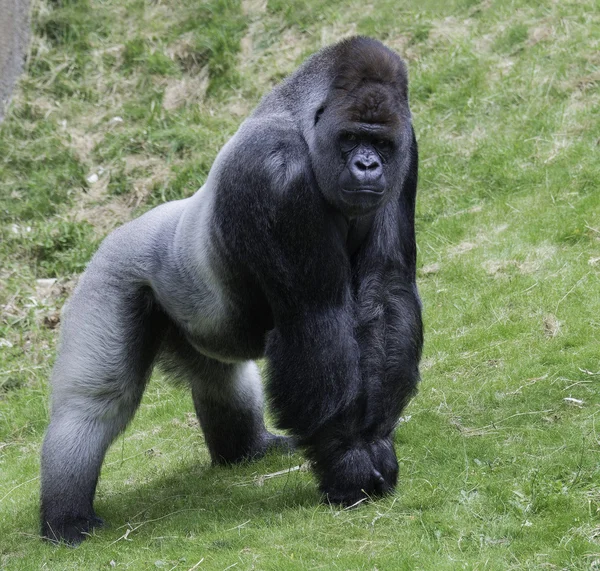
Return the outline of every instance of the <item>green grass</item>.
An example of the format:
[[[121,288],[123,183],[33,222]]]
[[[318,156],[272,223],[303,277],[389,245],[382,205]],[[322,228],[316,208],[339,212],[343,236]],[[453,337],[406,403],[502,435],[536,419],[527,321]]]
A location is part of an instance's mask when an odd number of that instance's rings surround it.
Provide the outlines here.
[[[552,2],[451,0],[379,0],[370,3],[312,0],[268,3],[215,0],[166,3],[135,0],[39,1],[35,3],[33,44],[26,71],[0,134],[0,569],[408,569],[600,569],[600,437],[596,422],[600,409],[600,17],[595,0]],[[420,393],[408,407],[395,439],[401,467],[397,494],[350,512],[319,504],[311,472],[296,469],[270,478],[261,477],[303,464],[302,456],[271,456],[257,463],[229,469],[211,468],[189,395],[155,376],[133,423],[108,453],[98,491],[97,510],[110,524],[76,550],[52,547],[38,540],[39,449],[48,417],[48,378],[57,343],[56,314],[100,239],[113,227],[163,201],[188,196],[201,185],[218,150],[264,93],[317,48],[352,32],[377,36],[404,55],[410,68],[412,108],[421,151],[418,215],[419,283],[425,307],[426,340]],[[42,278],[59,278],[50,290]]]

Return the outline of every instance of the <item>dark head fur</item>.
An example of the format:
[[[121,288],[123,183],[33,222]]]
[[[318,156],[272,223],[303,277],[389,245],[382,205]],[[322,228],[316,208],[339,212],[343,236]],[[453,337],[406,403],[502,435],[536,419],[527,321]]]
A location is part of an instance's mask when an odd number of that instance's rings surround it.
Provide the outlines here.
[[[397,122],[399,103],[405,104],[407,97],[407,75],[406,68],[400,57],[376,40],[363,37],[353,37],[339,44],[338,67],[327,98],[349,119],[357,122],[386,124],[391,125]]]

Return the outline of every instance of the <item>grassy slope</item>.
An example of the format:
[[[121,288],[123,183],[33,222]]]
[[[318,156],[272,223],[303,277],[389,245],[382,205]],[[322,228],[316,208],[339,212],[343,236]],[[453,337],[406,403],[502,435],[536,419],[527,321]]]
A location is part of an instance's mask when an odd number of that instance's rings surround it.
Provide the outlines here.
[[[600,357],[600,160],[600,19],[595,0],[540,2],[485,0],[378,0],[369,4],[328,0],[250,2],[183,0],[175,5],[135,0],[39,0],[36,5],[35,36],[27,72],[0,135],[0,569],[155,568],[196,569],[600,569],[600,510],[599,440],[595,422],[599,409]],[[189,195],[201,184],[219,148],[265,91],[319,46],[355,32],[378,36],[405,56],[410,66],[412,104],[422,157],[418,229],[420,279],[427,329],[422,388],[396,438],[402,473],[397,495],[350,512],[319,505],[311,475],[302,470],[266,479],[259,476],[299,465],[302,457],[276,457],[230,470],[211,468],[188,395],[155,378],[131,427],[109,452],[98,491],[97,509],[112,524],[77,550],[51,548],[37,539],[39,446],[47,420],[48,375],[56,344],[55,313],[101,237],[117,224],[165,200]],[[59,277],[50,292],[35,279]]]

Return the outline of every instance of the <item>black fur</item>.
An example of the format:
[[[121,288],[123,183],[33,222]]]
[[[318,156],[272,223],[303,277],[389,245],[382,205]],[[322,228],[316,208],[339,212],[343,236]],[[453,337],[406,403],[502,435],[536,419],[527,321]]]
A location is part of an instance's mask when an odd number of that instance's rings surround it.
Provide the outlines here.
[[[260,380],[252,360],[265,356],[268,364],[267,391],[279,428],[288,430],[312,462],[326,500],[347,505],[394,490],[399,473],[392,438],[400,413],[416,389],[422,341],[421,308],[415,281],[416,254],[414,220],[418,157],[408,104],[406,71],[402,59],[375,40],[360,37],[347,40],[318,52],[266,97],[219,154],[204,187],[188,199],[166,204],[111,233],[92,260],[64,314],[61,348],[53,374],[53,411],[42,454],[42,534],[51,540],[78,543],[99,521],[91,505],[105,450],[133,416],[155,359],[166,371],[188,383],[213,462],[229,463],[262,455],[268,448],[291,446],[291,441],[267,433],[263,420]]]

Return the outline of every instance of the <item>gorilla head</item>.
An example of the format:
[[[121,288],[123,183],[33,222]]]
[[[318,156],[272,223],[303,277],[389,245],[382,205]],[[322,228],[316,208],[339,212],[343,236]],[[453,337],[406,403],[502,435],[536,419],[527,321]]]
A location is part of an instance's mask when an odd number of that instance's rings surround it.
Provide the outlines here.
[[[262,456],[267,450],[296,443],[312,461],[323,498],[346,505],[393,491],[399,471],[392,438],[399,415],[416,388],[422,341],[421,309],[415,281],[416,252],[414,221],[418,155],[408,104],[406,71],[401,58],[377,41],[360,37],[345,40],[314,55],[283,83],[273,89],[220,152],[203,187],[188,198],[161,205],[109,234],[89,264],[63,314],[60,349],[52,375],[52,412],[42,451],[41,535],[51,540],[77,544],[101,521],[92,509],[95,490],[106,449],[133,417],[154,365],[188,382],[194,405],[213,462],[227,464]],[[289,431],[294,440],[268,433],[263,421],[262,381],[254,360],[265,357],[268,364],[266,388],[278,428]]]
[[[404,63],[397,55],[378,42],[367,38],[358,38],[336,45],[336,60],[339,64],[325,97],[314,112],[314,133],[309,142],[314,172],[318,186],[328,202],[350,218],[373,212],[399,192],[406,174],[411,140],[411,122],[407,96],[407,77]]]

